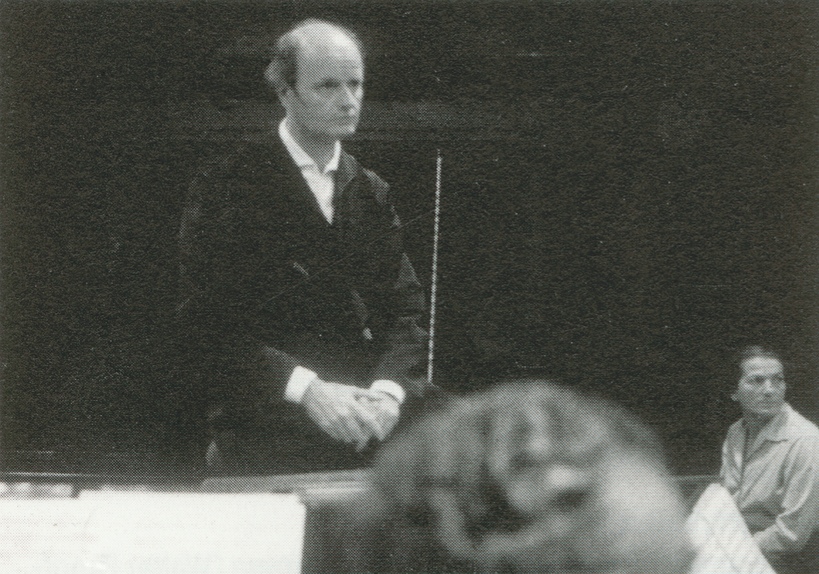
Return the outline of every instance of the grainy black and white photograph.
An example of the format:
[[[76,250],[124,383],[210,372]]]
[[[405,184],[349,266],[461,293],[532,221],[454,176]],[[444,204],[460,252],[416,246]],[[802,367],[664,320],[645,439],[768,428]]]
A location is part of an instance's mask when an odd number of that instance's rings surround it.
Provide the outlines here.
[[[533,0],[2,0],[0,8],[0,553],[4,572],[429,573],[811,574],[819,571],[819,38],[819,8],[814,1]]]

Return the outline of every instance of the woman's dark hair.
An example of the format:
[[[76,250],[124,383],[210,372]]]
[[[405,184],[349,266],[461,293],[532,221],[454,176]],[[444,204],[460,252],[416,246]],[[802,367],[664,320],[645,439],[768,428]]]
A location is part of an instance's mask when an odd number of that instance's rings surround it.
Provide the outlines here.
[[[777,360],[784,365],[782,358],[779,352],[770,347],[757,344],[744,346],[737,355],[735,363],[737,371],[737,375],[734,382],[734,386],[736,386],[736,382],[740,380],[744,374],[744,363],[748,360],[756,358],[768,358]]]

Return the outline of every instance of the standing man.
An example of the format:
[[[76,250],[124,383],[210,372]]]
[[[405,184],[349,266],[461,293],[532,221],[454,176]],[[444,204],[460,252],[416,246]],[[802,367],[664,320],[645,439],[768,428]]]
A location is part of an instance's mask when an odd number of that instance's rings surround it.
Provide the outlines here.
[[[778,573],[798,573],[817,572],[819,564],[819,429],[793,409],[785,400],[786,387],[783,363],[777,353],[759,346],[750,346],[743,351],[740,358],[740,379],[732,397],[742,408],[742,418],[731,426],[723,446],[721,476],[723,484],[733,497],[758,545]]]
[[[307,19],[281,37],[264,78],[274,87],[286,114],[268,145],[248,144],[193,181],[181,225],[182,282],[185,295],[181,310],[189,346],[187,361],[199,380],[191,392],[205,396],[213,442],[208,450],[210,466],[232,473],[288,473],[356,467],[366,463],[368,449],[391,434],[406,400],[423,395],[426,334],[418,325],[424,307],[422,290],[402,246],[400,221],[392,205],[389,185],[343,150],[340,140],[355,134],[361,110],[364,87],[364,67],[361,44],[352,32],[328,22]]]

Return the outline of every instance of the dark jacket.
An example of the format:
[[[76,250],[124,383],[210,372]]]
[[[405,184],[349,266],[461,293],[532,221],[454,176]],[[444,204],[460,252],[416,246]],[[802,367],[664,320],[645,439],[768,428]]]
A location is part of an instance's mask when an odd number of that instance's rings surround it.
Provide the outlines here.
[[[367,461],[318,430],[301,407],[284,401],[284,387],[297,364],[315,371],[322,379],[367,387],[377,378],[399,382],[411,398],[423,395],[425,384],[423,362],[427,335],[418,325],[424,306],[422,290],[402,246],[401,225],[390,200],[388,185],[371,171],[363,169],[353,157],[343,152],[336,175],[335,211],[332,225],[327,223],[302,175],[279,140],[268,145],[249,144],[199,175],[191,185],[180,229],[182,293],[180,317],[196,392],[205,397],[216,433],[230,438],[221,446],[235,472],[295,472],[357,466]]]

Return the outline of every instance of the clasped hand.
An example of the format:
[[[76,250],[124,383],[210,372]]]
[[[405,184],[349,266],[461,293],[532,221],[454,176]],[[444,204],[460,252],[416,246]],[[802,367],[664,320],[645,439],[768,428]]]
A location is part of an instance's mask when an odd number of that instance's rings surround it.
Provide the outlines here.
[[[397,422],[400,412],[400,405],[392,395],[381,391],[374,391],[336,382],[324,381],[318,378],[311,381],[302,399],[302,403],[311,419],[325,432],[337,440],[356,445],[356,451],[362,451],[373,438],[382,441],[390,434]]]

